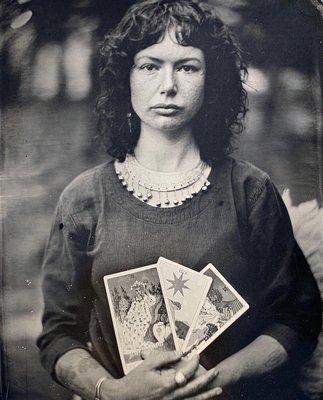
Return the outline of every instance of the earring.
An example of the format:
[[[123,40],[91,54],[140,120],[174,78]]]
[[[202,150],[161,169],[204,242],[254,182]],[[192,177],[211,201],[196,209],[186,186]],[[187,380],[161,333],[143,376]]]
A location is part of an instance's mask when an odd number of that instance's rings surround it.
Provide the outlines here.
[[[203,120],[205,128],[209,127],[208,126],[209,120],[209,115],[207,110],[204,110],[203,116]]]
[[[133,113],[129,112],[127,114],[127,119],[129,131],[131,136],[133,135],[133,131],[132,118],[132,114]]]

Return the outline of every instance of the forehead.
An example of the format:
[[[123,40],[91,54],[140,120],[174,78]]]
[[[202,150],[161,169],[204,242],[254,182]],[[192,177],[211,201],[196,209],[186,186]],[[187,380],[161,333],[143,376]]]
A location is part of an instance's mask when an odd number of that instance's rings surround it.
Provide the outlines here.
[[[184,46],[178,43],[175,35],[174,31],[167,32],[161,41],[142,50],[137,53],[134,58],[136,60],[143,57],[156,58],[164,61],[175,62],[181,59],[192,58],[196,58],[203,62],[204,62],[204,55],[202,50],[196,47],[190,46]]]

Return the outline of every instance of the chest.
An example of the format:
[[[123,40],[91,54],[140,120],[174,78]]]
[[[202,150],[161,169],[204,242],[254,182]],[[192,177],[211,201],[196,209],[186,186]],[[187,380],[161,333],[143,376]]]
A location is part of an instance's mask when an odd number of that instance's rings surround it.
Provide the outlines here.
[[[193,269],[199,271],[209,263],[215,265],[231,284],[239,291],[249,294],[252,283],[248,278],[250,271],[241,239],[235,210],[229,203],[210,207],[199,214],[178,223],[153,223],[147,220],[137,218],[121,207],[108,207],[98,221],[95,236],[95,252],[93,257],[92,272],[92,284],[99,297],[104,296],[103,276],[136,268],[156,263],[160,256],[164,257]]]

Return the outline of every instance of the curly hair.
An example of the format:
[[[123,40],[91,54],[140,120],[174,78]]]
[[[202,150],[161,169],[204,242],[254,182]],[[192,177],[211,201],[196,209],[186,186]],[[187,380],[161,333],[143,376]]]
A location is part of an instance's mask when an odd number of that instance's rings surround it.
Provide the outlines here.
[[[242,132],[244,116],[247,110],[247,94],[242,85],[247,73],[239,48],[227,28],[216,14],[212,6],[202,0],[144,0],[131,6],[117,27],[107,34],[100,46],[100,75],[101,92],[97,102],[97,110],[99,117],[99,127],[109,154],[123,162],[127,154],[133,154],[140,132],[140,120],[131,107],[129,76],[135,54],[141,50],[158,42],[163,38],[168,29],[175,28],[176,39],[180,45],[199,47],[204,53],[206,64],[206,76],[204,102],[194,119],[193,134],[203,160],[209,163],[222,158],[233,151],[232,140],[236,134]],[[132,130],[129,129],[127,117],[128,112],[132,112]]]

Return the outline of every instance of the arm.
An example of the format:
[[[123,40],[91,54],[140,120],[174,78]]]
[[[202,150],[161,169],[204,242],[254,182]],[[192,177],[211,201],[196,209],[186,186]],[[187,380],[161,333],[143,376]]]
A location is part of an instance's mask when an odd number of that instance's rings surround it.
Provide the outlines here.
[[[72,214],[68,208],[69,198],[62,195],[58,204],[46,248],[43,263],[43,279],[42,286],[44,299],[43,330],[37,341],[40,352],[41,363],[54,379],[56,379],[54,368],[57,359],[64,354],[73,349],[82,349],[87,350],[88,334],[88,327],[92,296],[90,286],[91,261],[87,255],[86,250],[87,237],[76,224]]]
[[[237,383],[245,380],[249,378],[255,378],[269,373],[282,365],[287,361],[288,357],[287,353],[283,346],[275,339],[266,335],[261,335],[246,347],[219,363],[215,368],[218,373],[216,377],[209,386],[215,388],[219,387],[224,388],[229,388]],[[207,373],[204,367],[200,365],[198,370],[197,375],[201,375]]]
[[[135,400],[140,398],[142,400],[174,400],[183,398],[183,394],[193,400],[199,399],[198,395],[203,391],[203,399],[210,399],[220,394],[222,390],[216,386],[210,390],[206,389],[209,383],[214,379],[215,371],[210,371],[195,379],[194,377],[198,364],[199,359],[196,357],[189,361],[182,361],[180,352],[154,352],[152,356],[145,359],[139,366],[134,369],[126,376],[120,379],[115,379],[86,351],[82,349],[74,349],[69,351],[58,359],[56,363],[55,370],[57,379],[65,386],[82,397],[85,400],[94,400],[96,382],[102,377],[106,377],[101,386],[100,391],[100,400]],[[177,365],[180,365],[180,369],[186,378],[188,382],[184,387],[179,387],[174,379]]]
[[[70,350],[58,359],[55,365],[55,374],[58,381],[64,386],[68,388],[73,392],[81,396],[85,400],[93,400],[94,398],[96,382],[102,377],[107,377],[112,384],[113,378],[91,355],[88,351],[79,348]],[[111,385],[110,394],[112,391],[113,385]]]
[[[258,266],[258,274],[257,279],[260,294],[259,298],[262,315],[260,334],[264,334],[275,338],[286,350],[290,359],[294,362],[308,358],[315,348],[322,324],[321,303],[320,293],[308,264],[295,239],[287,210],[277,190],[267,178],[257,190],[257,195],[253,197],[249,206],[248,227],[249,225],[250,260]]]
[[[282,345],[275,339],[266,335],[261,335],[247,346],[235,354],[219,363],[216,368],[220,372],[213,383],[213,386],[227,387],[245,379],[252,378],[266,374],[279,367],[285,362],[287,361],[288,356],[286,351]]]
[[[295,366],[295,361],[302,360],[309,356],[315,347],[321,324],[321,302],[318,289],[308,265],[295,240],[287,211],[276,189],[266,177],[248,197],[248,232],[247,237],[249,252],[249,260],[257,267],[258,273],[257,279],[261,314],[259,321],[258,337],[246,347],[220,363],[217,367],[219,371],[219,376],[213,383],[220,386],[229,386],[238,382],[262,376],[274,371],[288,360],[292,360]]]

